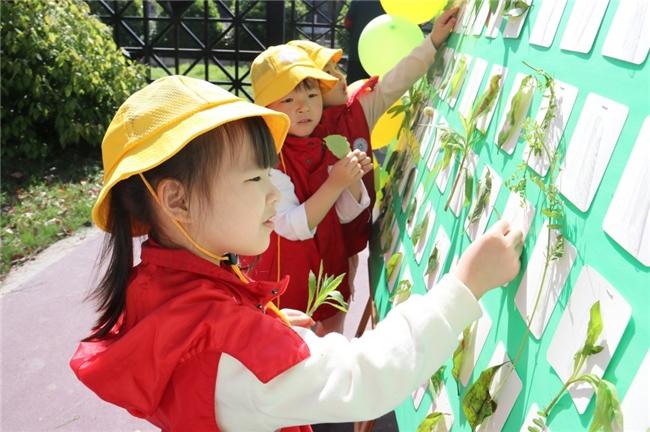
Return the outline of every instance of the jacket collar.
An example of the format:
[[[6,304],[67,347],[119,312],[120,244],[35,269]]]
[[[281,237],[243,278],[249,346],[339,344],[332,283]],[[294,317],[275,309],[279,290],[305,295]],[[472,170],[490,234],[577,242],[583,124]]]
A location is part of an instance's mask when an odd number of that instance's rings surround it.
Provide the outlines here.
[[[250,280],[246,283],[240,280],[238,276],[228,267],[224,265],[217,265],[182,248],[174,249],[162,247],[153,240],[149,238],[142,246],[141,258],[142,264],[151,264],[173,270],[200,275],[227,287],[231,290],[236,301],[243,303],[250,303],[263,310],[265,305],[281,295],[286,291],[290,276],[286,276],[278,282]]]

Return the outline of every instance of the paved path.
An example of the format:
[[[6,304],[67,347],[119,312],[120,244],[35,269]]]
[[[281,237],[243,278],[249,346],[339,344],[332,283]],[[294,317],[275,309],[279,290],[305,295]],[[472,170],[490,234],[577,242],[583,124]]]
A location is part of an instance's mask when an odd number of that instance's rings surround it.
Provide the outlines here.
[[[68,362],[79,340],[85,336],[94,322],[95,314],[92,304],[83,300],[97,277],[96,262],[104,235],[96,229],[89,229],[72,238],[59,242],[19,269],[11,273],[0,287],[0,362],[1,366],[0,405],[0,432],[60,431],[97,432],[120,431],[156,431],[148,422],[134,418],[124,410],[102,401],[80,383],[68,367]],[[368,296],[366,253],[361,258],[356,284],[359,288],[346,321],[346,334],[353,336]]]

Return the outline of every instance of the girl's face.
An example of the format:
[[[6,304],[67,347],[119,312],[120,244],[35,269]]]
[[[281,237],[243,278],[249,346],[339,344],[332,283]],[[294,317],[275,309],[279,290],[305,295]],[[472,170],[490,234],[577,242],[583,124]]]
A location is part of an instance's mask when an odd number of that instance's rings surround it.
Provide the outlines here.
[[[284,113],[288,115],[290,119],[290,125],[289,134],[300,137],[309,137],[319,123],[322,117],[323,103],[320,88],[317,81],[312,80],[308,83],[299,85],[283,98],[268,105],[270,109]]]
[[[191,197],[191,208],[200,210],[192,216],[192,235],[195,241],[212,252],[221,255],[229,252],[244,255],[258,255],[267,249],[273,226],[271,219],[275,214],[275,205],[279,198],[279,192],[270,182],[270,168],[260,168],[256,161],[250,136],[246,133],[243,142],[232,143],[225,152],[212,182],[209,201],[198,202],[203,194],[193,193]],[[236,146],[240,146],[235,152],[231,150]]]
[[[329,61],[323,70],[327,73],[339,79],[337,83],[329,92],[323,94],[323,105],[326,107],[346,104],[348,99],[347,92],[347,85],[345,76],[336,63]]]

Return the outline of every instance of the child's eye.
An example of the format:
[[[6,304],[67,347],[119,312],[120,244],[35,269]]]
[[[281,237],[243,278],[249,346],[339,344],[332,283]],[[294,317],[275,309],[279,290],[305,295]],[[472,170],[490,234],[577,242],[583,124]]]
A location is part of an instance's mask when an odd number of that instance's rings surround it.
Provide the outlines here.
[[[252,178],[251,178],[247,180],[247,182],[250,181],[254,182],[258,182],[261,181],[261,176],[257,176]]]
[[[316,93],[312,93],[308,95],[310,99],[311,98],[318,97],[318,94]]]
[[[290,103],[294,100],[291,98],[288,98],[281,100],[281,103]]]

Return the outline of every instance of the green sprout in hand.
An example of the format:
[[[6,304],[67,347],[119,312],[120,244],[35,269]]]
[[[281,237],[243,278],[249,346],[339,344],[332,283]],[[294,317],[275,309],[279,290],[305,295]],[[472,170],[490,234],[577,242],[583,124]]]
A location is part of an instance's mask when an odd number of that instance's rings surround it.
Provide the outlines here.
[[[345,273],[335,276],[323,275],[323,264],[321,260],[319,271],[318,280],[312,271],[309,272],[308,281],[308,298],[306,314],[311,317],[321,305],[326,304],[331,306],[343,312],[347,312],[348,305],[342,295],[337,289],[344,277]]]

